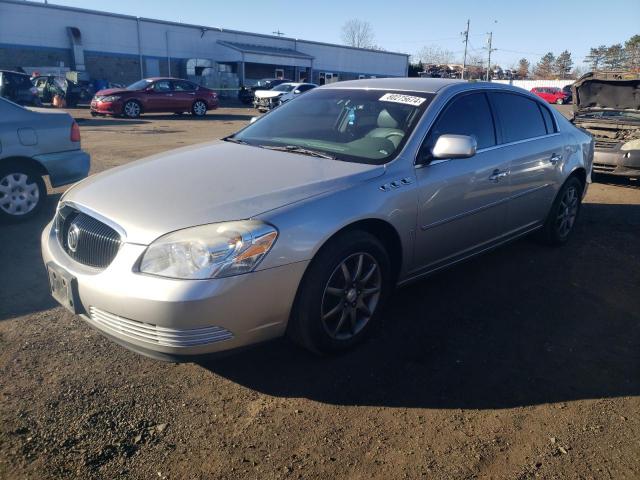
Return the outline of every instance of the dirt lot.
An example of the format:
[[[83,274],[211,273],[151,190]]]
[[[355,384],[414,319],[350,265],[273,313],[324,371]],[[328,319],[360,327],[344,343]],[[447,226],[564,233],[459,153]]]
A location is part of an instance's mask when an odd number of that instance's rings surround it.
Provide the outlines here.
[[[574,238],[566,248],[548,249],[527,238],[397,292],[385,312],[382,325],[362,348],[337,358],[316,358],[281,340],[229,357],[192,364],[167,364],[143,358],[108,341],[51,300],[39,251],[39,234],[52,215],[59,195],[52,195],[43,215],[26,224],[0,228],[0,478],[93,478],[110,479],[301,478],[368,478],[631,479],[640,477],[640,182],[602,180],[591,187]],[[85,110],[72,110],[81,125],[84,148],[91,153],[94,173],[153,153],[222,136],[245,124],[254,113],[246,108],[221,109],[199,122],[188,117],[148,116],[137,121],[90,118]]]

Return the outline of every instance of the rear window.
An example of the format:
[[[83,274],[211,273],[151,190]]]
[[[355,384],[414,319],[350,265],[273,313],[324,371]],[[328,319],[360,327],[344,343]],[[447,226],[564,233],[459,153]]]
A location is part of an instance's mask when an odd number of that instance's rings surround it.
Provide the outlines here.
[[[546,129],[547,133],[555,133],[556,131],[555,125],[553,121],[552,116],[548,109],[542,105],[538,104],[538,106],[542,114]]]
[[[502,139],[501,143],[508,143],[527,139],[542,136],[547,134],[547,127],[536,101],[517,94],[492,92],[490,95],[492,105],[501,127]]]

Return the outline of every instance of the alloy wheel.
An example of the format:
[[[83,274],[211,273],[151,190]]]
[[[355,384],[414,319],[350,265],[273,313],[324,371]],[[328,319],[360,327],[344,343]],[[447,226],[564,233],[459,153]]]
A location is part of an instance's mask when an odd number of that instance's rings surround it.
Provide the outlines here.
[[[342,261],[334,270],[325,287],[321,305],[321,320],[326,333],[332,338],[338,340],[348,340],[358,334],[367,324],[373,315],[380,299],[382,284],[382,278],[380,266],[374,257],[367,253],[361,252],[351,255]]]
[[[124,107],[124,111],[127,117],[131,118],[135,118],[139,116],[140,114],[140,106],[135,102],[131,101],[126,103]]]
[[[196,101],[193,106],[193,110],[194,114],[198,116],[202,116],[206,114],[207,108],[206,104],[205,103],[201,101]]]
[[[36,181],[28,183],[28,174],[19,173],[10,173],[4,176],[0,181],[0,208],[9,215],[17,216],[26,214],[32,211],[38,204],[40,197],[40,192]]]
[[[558,234],[561,238],[565,238],[570,232],[574,225],[578,210],[579,196],[577,189],[572,186],[567,188],[562,197],[558,209],[558,214],[556,220],[556,226]]]

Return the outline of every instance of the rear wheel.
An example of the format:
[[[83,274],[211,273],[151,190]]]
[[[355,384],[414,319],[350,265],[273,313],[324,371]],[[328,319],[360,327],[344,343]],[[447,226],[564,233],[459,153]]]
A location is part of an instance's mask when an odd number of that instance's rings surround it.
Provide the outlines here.
[[[207,112],[207,106],[205,102],[201,100],[198,100],[193,103],[192,108],[192,113],[194,116],[201,117],[205,116]]]
[[[141,109],[140,105],[137,101],[133,100],[129,100],[124,104],[123,109],[123,113],[125,117],[130,118],[138,118],[141,113]]]
[[[581,206],[583,187],[582,183],[574,176],[567,180],[559,192],[550,210],[547,218],[540,234],[540,238],[546,243],[552,245],[562,245],[568,240],[574,228],[579,212]]]
[[[40,209],[46,196],[46,187],[42,178],[39,174],[28,167],[13,164],[0,167],[0,220],[10,223],[28,219],[36,214]]]
[[[335,238],[320,251],[312,262],[301,284],[287,334],[297,343],[314,352],[325,353],[346,350],[361,341],[373,323],[390,288],[390,261],[384,247],[377,238],[367,232],[352,231]]]

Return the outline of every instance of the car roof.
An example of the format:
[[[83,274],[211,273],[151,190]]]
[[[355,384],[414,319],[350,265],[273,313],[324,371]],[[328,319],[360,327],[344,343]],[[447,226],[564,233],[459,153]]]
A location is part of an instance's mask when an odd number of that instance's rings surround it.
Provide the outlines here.
[[[433,78],[419,78],[414,77],[410,78],[381,78],[344,81],[329,84],[319,87],[324,89],[333,88],[381,89],[398,90],[403,90],[428,93],[435,93],[445,87],[456,84],[470,83],[464,80]]]

